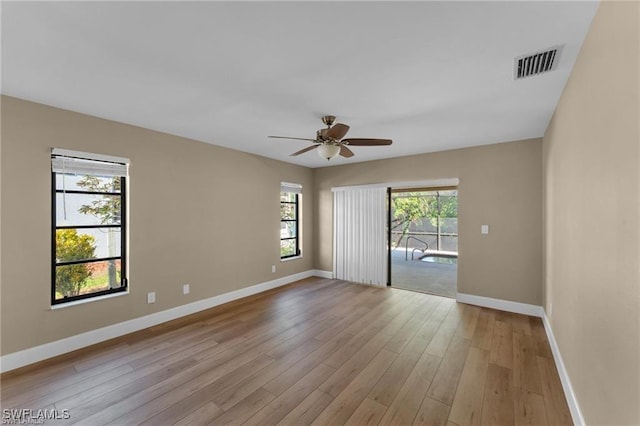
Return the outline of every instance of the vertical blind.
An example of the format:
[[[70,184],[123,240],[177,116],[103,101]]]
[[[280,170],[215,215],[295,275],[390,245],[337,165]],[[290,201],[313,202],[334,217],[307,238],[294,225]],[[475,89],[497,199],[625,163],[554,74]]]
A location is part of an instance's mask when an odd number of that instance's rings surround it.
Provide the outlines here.
[[[386,202],[386,188],[363,188],[334,191],[334,277],[340,279],[361,283],[385,287],[387,279]]]

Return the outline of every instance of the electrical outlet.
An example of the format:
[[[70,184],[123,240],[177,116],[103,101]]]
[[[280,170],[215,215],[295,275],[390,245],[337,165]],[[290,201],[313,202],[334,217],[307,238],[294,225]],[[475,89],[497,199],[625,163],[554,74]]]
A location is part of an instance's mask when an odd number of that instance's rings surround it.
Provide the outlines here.
[[[156,293],[154,292],[150,292],[148,293],[147,294],[147,302],[148,304],[152,304],[155,303],[156,299]]]
[[[272,273],[275,273],[276,271],[276,266],[274,265],[273,264],[271,269]]]
[[[484,234],[488,234],[489,232],[489,225],[482,225],[481,228],[481,233]]]
[[[551,302],[549,305],[549,311],[548,315],[551,316],[552,316],[553,312],[553,305]]]
[[[183,287],[183,294],[185,295],[190,293],[190,285],[188,284],[184,284]]]

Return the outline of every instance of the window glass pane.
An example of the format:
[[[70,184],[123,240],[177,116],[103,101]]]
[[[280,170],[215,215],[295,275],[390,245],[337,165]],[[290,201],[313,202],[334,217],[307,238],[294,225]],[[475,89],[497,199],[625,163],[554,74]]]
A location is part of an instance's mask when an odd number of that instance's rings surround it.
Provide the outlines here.
[[[281,257],[289,257],[298,255],[298,235],[296,231],[298,216],[298,205],[300,198],[299,194],[288,192],[281,192],[281,205],[280,209],[281,217],[281,227],[280,231],[281,245]]]
[[[295,220],[296,218],[296,206],[295,204],[291,204],[281,203],[280,207],[281,219],[288,219]]]
[[[118,228],[94,228],[90,229],[56,229],[56,261],[60,262],[92,259],[97,258],[121,256],[121,230]]]
[[[296,200],[296,194],[294,193],[285,192],[281,192],[281,197],[280,201],[283,202],[295,202]]]
[[[96,262],[56,267],[55,288],[56,292],[55,299],[58,300],[67,297],[82,295],[121,287],[121,260],[114,260],[112,261]]]
[[[109,225],[121,223],[121,195],[104,195],[56,193],[56,226],[96,225],[107,224]]]
[[[294,240],[281,240],[281,257],[292,256],[296,255],[296,246],[295,241],[297,240],[292,239]]]
[[[120,177],[108,177],[79,175],[56,173],[56,189],[76,190],[96,192],[111,192],[120,193],[120,188],[121,182]]]
[[[281,239],[284,238],[292,238],[297,236],[296,231],[296,222],[281,222]]]

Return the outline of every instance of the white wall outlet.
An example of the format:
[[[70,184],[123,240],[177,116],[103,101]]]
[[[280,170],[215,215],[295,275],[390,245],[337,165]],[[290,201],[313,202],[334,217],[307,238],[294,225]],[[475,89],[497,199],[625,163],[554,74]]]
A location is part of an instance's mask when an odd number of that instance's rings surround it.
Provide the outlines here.
[[[488,234],[489,232],[489,225],[481,225],[481,234]]]
[[[549,311],[548,316],[550,316],[551,317],[553,313],[553,305],[551,302],[549,305]]]
[[[154,292],[151,292],[147,293],[147,302],[148,304],[152,304],[156,302],[156,293]]]
[[[272,273],[275,273],[276,271],[276,266],[274,265],[272,265],[271,269]]]
[[[182,290],[184,295],[189,294],[190,292],[190,285],[188,284],[184,284]]]

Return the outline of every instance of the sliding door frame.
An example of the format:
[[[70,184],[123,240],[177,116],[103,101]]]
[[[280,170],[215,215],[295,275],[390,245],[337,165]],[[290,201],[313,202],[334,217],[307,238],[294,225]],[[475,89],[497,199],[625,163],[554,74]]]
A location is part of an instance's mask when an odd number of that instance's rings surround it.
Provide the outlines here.
[[[391,283],[392,273],[391,269],[392,265],[392,256],[391,245],[392,231],[391,227],[392,221],[392,213],[391,209],[392,195],[392,188],[387,186],[387,265],[388,263],[387,272],[387,287],[391,287]]]
[[[387,186],[387,258],[387,287],[392,287],[392,250],[391,246],[392,238],[392,196],[394,193],[413,192],[429,192],[453,190],[457,193],[459,190],[459,183],[458,179],[454,179],[456,183],[452,182],[441,183],[438,185],[430,185],[426,184],[422,186],[415,186],[398,184],[395,188],[392,186]],[[450,179],[446,181],[451,181]]]
[[[460,183],[459,178],[444,178],[440,179],[414,181],[387,182],[372,184],[351,185],[332,187],[331,192],[342,190],[368,188],[386,188],[387,196],[387,263],[387,286],[391,286],[391,272],[392,254],[390,249],[391,235],[391,222],[392,218],[391,211],[391,194],[394,188],[401,189],[408,191],[418,191],[424,188],[434,188],[438,189],[451,188],[458,188]],[[335,279],[336,261],[336,227],[335,206],[334,204],[333,231],[333,274]]]

